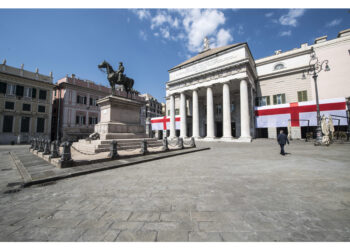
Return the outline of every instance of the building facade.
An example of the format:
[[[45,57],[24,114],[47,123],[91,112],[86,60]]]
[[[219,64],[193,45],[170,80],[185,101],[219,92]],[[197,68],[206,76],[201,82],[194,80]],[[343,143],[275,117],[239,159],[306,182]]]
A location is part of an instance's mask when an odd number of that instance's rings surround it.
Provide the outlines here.
[[[158,134],[156,134],[152,133],[151,125],[150,120],[155,117],[161,116],[162,114],[162,108],[163,103],[158,102],[158,100],[151,95],[147,93],[143,94],[138,95],[144,98],[146,102],[145,106],[141,108],[141,124],[145,126],[145,130],[147,135],[150,137],[158,136]]]
[[[73,73],[71,76],[67,76],[57,81],[55,85],[53,97],[53,116],[52,121],[53,127],[51,136],[52,140],[57,138],[57,132],[58,130],[58,135],[61,140],[67,139],[74,140],[85,138],[94,132],[94,125],[98,123],[100,119],[100,110],[97,104],[97,100],[112,93],[111,89],[88,80],[84,80],[77,78]]]
[[[328,71],[318,72],[318,84],[319,98],[321,102],[329,102],[341,98],[349,100],[350,94],[349,73],[347,72],[350,67],[350,29],[339,32],[337,38],[327,41],[327,37],[317,38],[312,46],[305,43],[298,48],[286,52],[276,51],[274,55],[256,60],[252,57],[247,43],[240,43],[212,49],[206,45],[203,51],[194,57],[169,70],[169,80],[166,84],[166,104],[167,114],[170,118],[170,137],[180,136],[184,137],[193,136],[200,139],[211,140],[215,139],[235,141],[248,141],[255,137],[263,137],[276,138],[277,132],[280,128],[272,123],[269,127],[261,128],[257,120],[259,114],[258,109],[264,106],[273,109],[284,105],[292,108],[299,103],[315,102],[315,88],[314,79],[308,73],[313,54],[316,54],[320,61],[328,60]],[[291,129],[294,138],[301,138],[305,136],[305,130],[300,123],[297,127],[294,122]],[[175,129],[175,115],[180,115],[180,130]],[[286,123],[291,120],[292,113],[284,117]],[[342,123],[348,123],[347,118],[343,117]]]
[[[39,74],[38,68],[35,72],[24,70],[23,63],[20,68],[13,67],[6,64],[6,59],[0,66],[0,144],[28,143],[31,137],[35,137],[40,136],[46,138],[50,138],[51,130],[52,102],[53,79],[52,74],[48,75]]]

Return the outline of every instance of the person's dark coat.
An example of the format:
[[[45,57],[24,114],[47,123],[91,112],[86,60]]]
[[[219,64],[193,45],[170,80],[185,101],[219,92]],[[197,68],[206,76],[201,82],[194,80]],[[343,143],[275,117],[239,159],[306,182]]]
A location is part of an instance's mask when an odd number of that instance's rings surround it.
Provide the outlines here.
[[[286,134],[282,133],[283,134],[279,134],[277,138],[278,143],[281,145],[285,145],[287,142],[289,145],[289,141]]]

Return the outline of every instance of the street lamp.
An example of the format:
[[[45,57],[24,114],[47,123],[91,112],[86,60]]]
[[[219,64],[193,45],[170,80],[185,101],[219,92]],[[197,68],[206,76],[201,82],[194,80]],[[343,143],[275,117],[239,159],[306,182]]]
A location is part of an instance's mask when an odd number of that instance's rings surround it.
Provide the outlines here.
[[[321,63],[318,58],[319,57],[317,57],[313,47],[311,47],[311,52],[309,64],[309,67],[306,74],[311,75],[314,80],[315,88],[316,99],[317,113],[317,120],[316,137],[315,146],[321,145],[322,143],[322,137],[321,120],[319,104],[318,90],[317,85],[317,81],[318,73],[322,71],[329,71],[330,69],[329,65],[328,64],[328,60],[323,60]],[[305,75],[303,72],[303,77],[305,77]]]

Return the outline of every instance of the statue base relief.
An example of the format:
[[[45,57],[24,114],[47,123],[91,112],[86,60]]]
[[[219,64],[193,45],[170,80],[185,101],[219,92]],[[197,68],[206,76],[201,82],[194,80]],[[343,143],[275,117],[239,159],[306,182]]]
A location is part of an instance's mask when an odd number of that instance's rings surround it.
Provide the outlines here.
[[[72,145],[81,152],[92,153],[104,152],[109,150],[109,146],[112,140],[123,143],[129,142],[139,146],[137,143],[147,137],[144,126],[141,125],[140,114],[141,107],[147,102],[140,100],[132,99],[120,96],[109,95],[97,101],[97,103],[101,109],[100,122],[94,126],[94,134],[99,134],[99,139],[95,140],[91,138],[80,140]]]

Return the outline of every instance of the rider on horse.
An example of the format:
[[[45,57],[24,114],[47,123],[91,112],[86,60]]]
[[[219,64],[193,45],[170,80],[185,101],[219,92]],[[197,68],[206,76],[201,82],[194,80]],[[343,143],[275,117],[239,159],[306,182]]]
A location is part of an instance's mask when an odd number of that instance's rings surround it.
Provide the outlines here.
[[[117,82],[121,82],[123,78],[124,68],[123,64],[121,61],[119,64],[119,67],[117,71],[116,72],[117,76],[118,74],[117,81]]]

